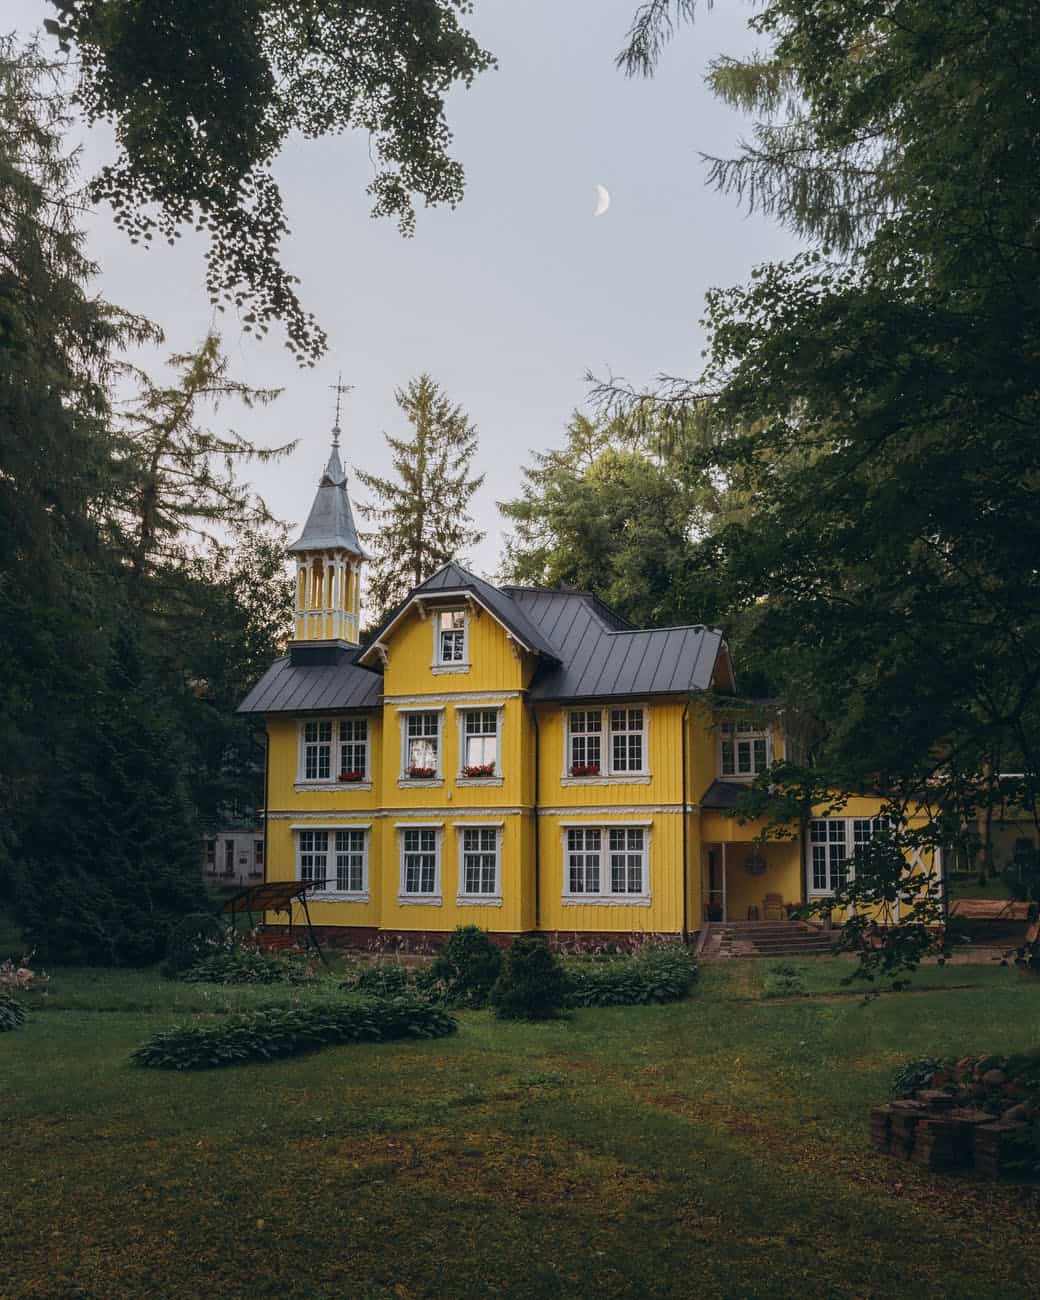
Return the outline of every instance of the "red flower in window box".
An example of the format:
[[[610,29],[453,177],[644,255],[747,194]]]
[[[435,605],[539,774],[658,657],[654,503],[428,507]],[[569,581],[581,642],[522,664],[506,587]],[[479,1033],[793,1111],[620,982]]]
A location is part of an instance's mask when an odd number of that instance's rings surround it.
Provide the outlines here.
[[[581,777],[598,776],[600,773],[600,765],[597,763],[588,763],[584,764],[575,764],[570,767],[570,775],[573,777]]]
[[[432,767],[414,766],[407,767],[406,775],[411,779],[429,779],[435,777],[436,773],[436,769]]]
[[[462,769],[462,775],[467,778],[472,778],[493,777],[495,774],[495,763],[486,763],[488,764],[465,765]]]
[[[352,783],[362,781],[365,773],[361,770],[346,770],[339,773],[339,781]]]

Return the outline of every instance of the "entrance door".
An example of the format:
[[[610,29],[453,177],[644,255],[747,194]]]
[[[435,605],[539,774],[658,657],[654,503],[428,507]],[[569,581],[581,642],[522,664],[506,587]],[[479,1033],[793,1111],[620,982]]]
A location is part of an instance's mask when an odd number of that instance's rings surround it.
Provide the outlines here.
[[[726,870],[725,855],[720,846],[711,846],[704,849],[704,862],[706,881],[705,895],[707,908],[707,919],[719,921],[726,919]]]

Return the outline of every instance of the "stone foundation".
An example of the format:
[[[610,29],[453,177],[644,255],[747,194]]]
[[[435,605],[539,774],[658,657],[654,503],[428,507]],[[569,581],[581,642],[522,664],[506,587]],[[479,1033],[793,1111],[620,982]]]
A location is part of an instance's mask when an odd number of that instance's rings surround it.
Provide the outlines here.
[[[311,928],[319,943],[329,949],[359,951],[374,954],[433,954],[445,944],[451,934],[446,931],[410,930],[384,930],[372,927],[329,926],[316,925]],[[505,949],[518,937],[543,937],[554,950],[567,952],[631,951],[650,941],[681,942],[681,935],[677,933],[635,933],[556,931],[499,932],[489,931],[489,938]],[[305,924],[292,925],[264,925],[260,932],[261,946],[282,947],[288,939],[304,945],[309,931]]]

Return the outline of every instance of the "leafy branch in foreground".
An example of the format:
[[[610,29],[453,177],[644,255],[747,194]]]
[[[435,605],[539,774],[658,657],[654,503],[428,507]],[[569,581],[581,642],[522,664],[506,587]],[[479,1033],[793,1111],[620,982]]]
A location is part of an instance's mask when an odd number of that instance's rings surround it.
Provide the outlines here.
[[[444,115],[445,96],[456,83],[468,84],[494,61],[458,22],[471,9],[468,0],[382,0],[377,6],[332,0],[229,0],[203,5],[194,0],[50,0],[59,16],[45,24],[66,51],[75,46],[80,76],[77,98],[89,121],[112,124],[121,153],[94,178],[92,195],[111,204],[117,222],[134,242],[176,238],[186,225],[207,233],[210,239],[206,285],[213,302],[245,309],[244,329],[265,333],[273,320],[285,324],[291,351],[310,364],[325,351],[325,335],[297,298],[295,277],[283,266],[278,247],[290,228],[272,166],[290,134],[312,139],[357,129],[368,133],[377,171],[367,187],[375,216],[394,216],[405,235],[415,228],[414,195],[429,205],[461,201],[463,168],[446,153],[451,137]]]

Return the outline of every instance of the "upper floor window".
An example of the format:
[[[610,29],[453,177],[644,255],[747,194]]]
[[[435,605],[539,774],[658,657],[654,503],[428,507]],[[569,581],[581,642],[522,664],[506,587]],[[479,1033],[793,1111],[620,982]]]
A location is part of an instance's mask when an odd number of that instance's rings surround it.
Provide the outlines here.
[[[300,779],[305,782],[321,782],[338,781],[358,782],[368,779],[368,720],[364,717],[348,717],[341,719],[317,719],[304,722],[301,737],[301,750]]]
[[[360,781],[366,777],[368,769],[368,718],[343,718],[339,724],[339,777],[341,781]]]
[[[460,610],[438,612],[435,616],[436,643],[435,650],[435,664],[445,666],[461,666],[467,664],[467,621],[465,612]]]
[[[594,709],[572,710],[568,713],[567,774],[572,777],[582,777],[647,775],[647,710],[643,707],[624,707],[607,710]]]
[[[439,766],[441,719],[441,711],[415,711],[404,714],[404,735],[403,776],[414,780],[433,779],[439,775]]]
[[[465,710],[462,715],[461,771],[463,777],[475,778],[496,776],[498,769],[498,745],[499,713],[497,709]]]
[[[721,777],[753,777],[767,768],[769,761],[769,745],[768,734],[750,722],[725,722],[720,727],[719,769]]]

